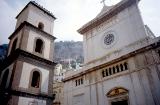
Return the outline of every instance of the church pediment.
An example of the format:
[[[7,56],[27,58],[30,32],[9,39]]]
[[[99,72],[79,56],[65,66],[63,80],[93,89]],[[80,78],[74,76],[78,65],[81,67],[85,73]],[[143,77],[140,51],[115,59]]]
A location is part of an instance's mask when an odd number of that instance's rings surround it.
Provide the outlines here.
[[[107,93],[107,97],[112,97],[124,94],[127,94],[128,92],[129,91],[123,88],[119,87],[117,88],[115,88],[111,90]]]

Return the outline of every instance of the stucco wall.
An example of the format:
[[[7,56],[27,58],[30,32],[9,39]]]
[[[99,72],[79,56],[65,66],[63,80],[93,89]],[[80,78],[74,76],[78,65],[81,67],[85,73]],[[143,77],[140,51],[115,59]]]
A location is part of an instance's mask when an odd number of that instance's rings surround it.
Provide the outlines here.
[[[20,16],[19,14],[19,18],[18,16],[17,21],[15,29],[17,29],[20,25],[22,23],[27,20],[28,16],[28,13],[29,9],[28,8],[24,10],[21,14]]]
[[[38,27],[39,22],[42,22],[44,25],[44,31],[52,35],[53,33],[53,27],[54,21],[53,23],[54,19],[49,16],[42,11],[35,7],[31,5],[29,7],[29,12],[27,20],[28,22],[33,24],[33,25]]]
[[[50,50],[51,42],[51,40],[35,32],[31,30],[29,32],[28,43],[27,41],[27,46],[26,50],[29,52],[34,53],[35,51],[35,47],[34,49],[35,43],[36,39],[35,41],[36,38],[40,38],[44,41],[43,56],[41,57],[45,57],[43,58],[50,60],[50,52],[51,48]]]
[[[129,70],[125,71],[106,77],[103,78],[101,72],[102,74],[102,69],[97,69],[97,70],[86,74],[83,76],[84,80],[84,84],[79,86],[75,86],[75,81],[77,78],[65,82],[64,87],[64,105],[78,105],[80,104],[76,104],[82,102],[80,101],[83,95],[84,103],[86,105],[110,105],[110,98],[107,97],[107,93],[111,90],[116,87],[122,87],[128,90],[129,104],[130,105],[153,105],[160,104],[160,89],[159,91],[160,85],[160,79],[159,75],[160,69],[160,61],[159,56],[156,50],[150,50],[148,51],[137,55],[128,59],[127,59]],[[80,100],[74,100],[76,96],[81,96]]]
[[[29,85],[30,78],[30,74],[33,69],[37,69],[41,71],[42,73],[42,82],[40,88],[40,92],[48,93],[48,89],[49,77],[49,71],[40,67],[35,66],[31,64],[27,63],[24,62],[23,64],[22,73],[20,79],[21,77],[19,87],[21,88],[28,89]]]
[[[102,24],[91,30],[87,32],[83,35],[84,43],[84,47],[85,63],[87,63],[95,59],[102,57],[107,54],[111,53],[116,50],[126,46],[137,41],[141,39],[143,39],[147,36],[145,32],[144,25],[141,18],[140,13],[137,6],[136,5],[132,5],[132,6],[124,10],[115,16],[108,20]],[[115,38],[114,43],[108,46],[105,46],[103,43],[103,37],[105,32],[114,32]]]
[[[37,105],[46,105],[46,101],[44,100],[37,99],[33,98],[19,97],[18,105],[34,105],[30,103],[33,102],[37,102]]]

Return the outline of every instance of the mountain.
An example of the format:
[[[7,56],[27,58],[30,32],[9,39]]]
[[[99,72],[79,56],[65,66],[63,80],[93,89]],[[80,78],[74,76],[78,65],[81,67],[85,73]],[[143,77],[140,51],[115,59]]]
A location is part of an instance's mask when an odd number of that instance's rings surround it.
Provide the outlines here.
[[[6,58],[7,54],[8,44],[2,44],[4,45],[0,45],[0,63]]]
[[[77,63],[79,64],[83,64],[83,45],[81,41],[76,41],[78,42],[72,41],[62,41],[58,42],[55,42],[54,53],[55,54],[54,59],[55,62],[60,63],[62,64],[64,68],[68,68],[69,67],[69,63],[72,67],[72,68],[76,68],[75,67]]]
[[[76,64],[83,64],[83,45],[81,41],[58,41],[60,42],[55,42],[54,51],[54,61],[58,63],[61,63],[62,64],[64,68],[69,68],[69,66],[73,66],[71,67],[74,68],[76,67]],[[1,62],[5,59],[7,52],[8,44],[2,44],[4,45],[0,45],[0,62]]]

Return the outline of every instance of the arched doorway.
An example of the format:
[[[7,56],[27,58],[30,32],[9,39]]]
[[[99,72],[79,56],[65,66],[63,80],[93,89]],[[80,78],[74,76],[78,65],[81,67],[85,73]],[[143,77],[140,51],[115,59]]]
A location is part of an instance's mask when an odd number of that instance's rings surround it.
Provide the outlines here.
[[[117,87],[112,89],[107,93],[107,97],[109,101],[109,105],[129,105],[129,99],[128,94],[128,90],[121,87]]]

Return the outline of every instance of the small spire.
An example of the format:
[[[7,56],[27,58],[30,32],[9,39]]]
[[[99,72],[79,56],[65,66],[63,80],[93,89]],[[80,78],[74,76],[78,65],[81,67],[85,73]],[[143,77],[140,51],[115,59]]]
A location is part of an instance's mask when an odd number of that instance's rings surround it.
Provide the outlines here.
[[[99,3],[103,3],[104,6],[106,6],[105,1],[107,0],[103,0]]]

